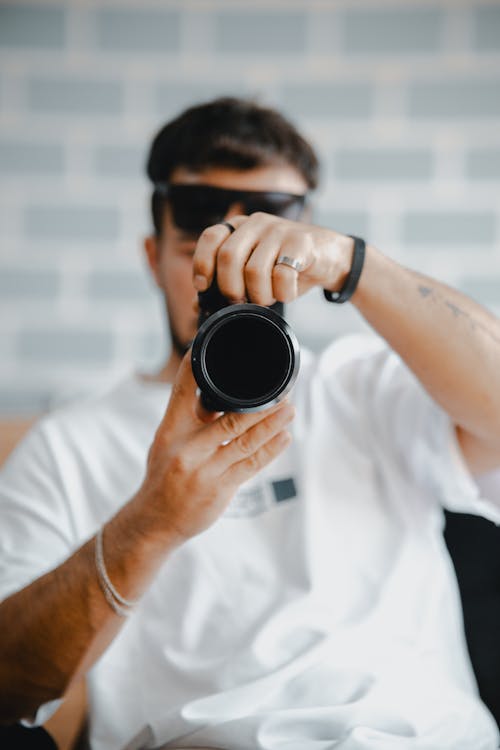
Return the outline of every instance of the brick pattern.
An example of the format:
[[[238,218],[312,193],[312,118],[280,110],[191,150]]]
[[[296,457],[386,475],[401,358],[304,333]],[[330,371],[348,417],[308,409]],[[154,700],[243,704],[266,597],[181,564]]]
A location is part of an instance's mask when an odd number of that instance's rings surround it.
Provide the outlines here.
[[[132,366],[150,367],[162,360],[167,346],[162,328],[163,312],[144,269],[139,240],[149,228],[148,187],[143,172],[147,144],[163,121],[191,103],[220,94],[245,94],[282,108],[316,144],[324,165],[322,185],[315,199],[314,214],[317,222],[367,237],[395,259],[458,286],[500,314],[500,0],[356,0],[256,0],[250,6],[246,0],[101,0],[66,2],[62,0],[12,0],[0,6],[0,415],[41,411],[75,393],[87,392]],[[303,341],[315,349],[340,332],[364,328],[354,308],[328,306],[317,292],[290,307],[289,318]]]

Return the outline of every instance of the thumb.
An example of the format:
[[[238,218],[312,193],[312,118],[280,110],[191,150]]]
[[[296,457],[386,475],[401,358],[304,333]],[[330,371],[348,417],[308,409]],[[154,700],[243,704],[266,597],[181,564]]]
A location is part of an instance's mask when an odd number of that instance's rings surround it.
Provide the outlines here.
[[[172,386],[171,396],[164,416],[161,425],[179,427],[183,425],[190,427],[200,426],[200,420],[196,412],[197,394],[197,385],[192,371],[191,362],[191,349],[189,349],[182,360]]]
[[[209,424],[217,419],[221,416],[222,412],[217,412],[207,409],[204,405],[200,396],[198,396],[195,409],[197,417],[205,424]]]

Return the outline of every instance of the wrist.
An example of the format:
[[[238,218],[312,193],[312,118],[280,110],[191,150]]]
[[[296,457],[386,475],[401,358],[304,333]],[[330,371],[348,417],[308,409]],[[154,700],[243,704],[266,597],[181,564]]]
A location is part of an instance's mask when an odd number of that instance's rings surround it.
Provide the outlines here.
[[[335,303],[344,303],[350,300],[356,290],[364,265],[366,245],[365,241],[361,238],[353,236],[343,238],[349,240],[350,248],[350,256],[351,260],[349,269],[345,275],[338,274],[336,284],[334,289],[324,288],[324,295],[327,301]],[[345,249],[342,255],[345,264],[347,257]],[[343,243],[344,248],[346,243]]]
[[[130,523],[146,548],[153,554],[164,555],[172,551],[186,540],[179,534],[174,524],[169,517],[164,497],[157,501],[149,486],[145,483],[137,492],[129,502],[127,509],[130,515]]]
[[[127,601],[138,600],[153,578],[157,570],[171,552],[179,545],[180,541],[175,539],[172,533],[166,533],[159,522],[158,515],[152,511],[140,489],[120,511],[104,525],[104,561],[107,573],[114,586]],[[94,540],[94,568],[96,562]]]
[[[352,265],[354,250],[354,239],[348,235],[338,234],[334,241],[336,252],[336,263],[331,275],[331,278],[328,284],[324,285],[324,289],[332,293],[338,292],[343,286],[350,272]]]

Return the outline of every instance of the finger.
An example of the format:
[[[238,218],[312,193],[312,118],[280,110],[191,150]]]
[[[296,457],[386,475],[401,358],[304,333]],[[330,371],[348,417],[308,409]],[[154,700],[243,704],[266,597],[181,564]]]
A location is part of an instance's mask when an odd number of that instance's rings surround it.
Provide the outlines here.
[[[246,413],[227,412],[210,424],[205,425],[198,433],[194,439],[193,446],[201,457],[211,454],[217,450],[220,446],[233,440],[243,434],[254,425],[264,420],[273,413],[285,408],[287,401],[282,402],[262,411]]]
[[[303,258],[304,254],[304,250],[299,243],[293,243],[289,241],[282,245],[275,260],[282,256],[295,260],[299,265],[300,271],[284,263],[276,263],[273,267],[271,276],[272,280],[273,297],[281,302],[290,302],[297,298],[300,272],[306,267],[306,263]]]
[[[198,423],[198,419],[196,415],[197,389],[197,385],[193,375],[191,363],[191,349],[183,357],[173,384],[171,396],[166,411],[159,429],[166,425],[179,424],[182,422]]]
[[[298,272],[294,269],[284,265],[280,264],[273,267],[272,274],[272,284],[273,294],[276,300],[285,303],[291,302],[298,297]]]
[[[262,229],[262,223],[258,223],[252,218],[247,217],[247,221],[239,225],[235,232],[219,247],[216,260],[217,276],[217,283],[221,293],[231,301],[239,301],[245,299],[246,293],[244,269],[248,259],[259,240]]]
[[[225,471],[230,466],[256,453],[277,434],[283,431],[286,426],[292,421],[295,415],[295,410],[292,404],[287,403],[284,407],[274,412],[261,421],[249,428],[237,438],[219,448],[217,452],[217,460],[221,471]]]
[[[215,272],[217,252],[219,248],[231,234],[230,228],[223,224],[214,224],[203,231],[198,240],[193,258],[193,283],[197,291],[203,291],[209,287],[212,281]],[[239,216],[233,216],[230,223],[236,228],[249,217]]]
[[[217,419],[222,415],[222,412],[211,411],[205,408],[202,402],[202,400],[199,395],[196,402],[195,410],[196,414],[200,421],[206,424],[214,422]]]
[[[224,477],[231,483],[238,486],[252,477],[273,460],[291,443],[291,435],[285,429],[274,436],[253,454],[231,466],[226,471]]]
[[[269,306],[276,301],[273,291],[272,277],[272,273],[275,261],[279,254],[281,234],[271,231],[256,246],[248,259],[244,269],[244,277],[247,296],[248,300],[257,304]]]

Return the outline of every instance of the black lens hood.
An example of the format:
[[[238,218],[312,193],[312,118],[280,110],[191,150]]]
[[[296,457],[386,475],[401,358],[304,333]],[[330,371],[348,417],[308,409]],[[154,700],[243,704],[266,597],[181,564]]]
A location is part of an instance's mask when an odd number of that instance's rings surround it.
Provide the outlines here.
[[[292,387],[296,379],[300,364],[300,354],[298,341],[292,329],[283,317],[271,308],[251,303],[245,303],[226,306],[210,315],[201,325],[193,342],[191,358],[193,373],[201,392],[202,402],[207,409],[214,411],[253,412],[280,401]]]

